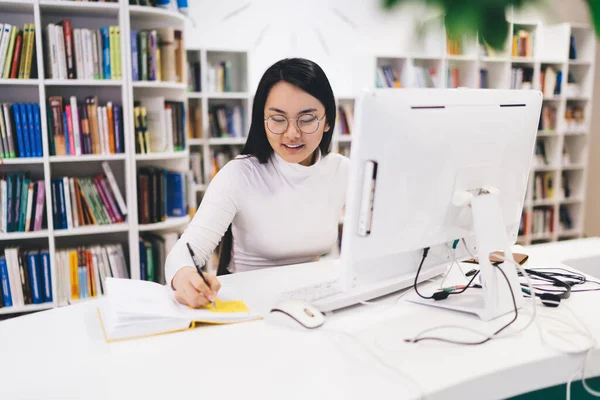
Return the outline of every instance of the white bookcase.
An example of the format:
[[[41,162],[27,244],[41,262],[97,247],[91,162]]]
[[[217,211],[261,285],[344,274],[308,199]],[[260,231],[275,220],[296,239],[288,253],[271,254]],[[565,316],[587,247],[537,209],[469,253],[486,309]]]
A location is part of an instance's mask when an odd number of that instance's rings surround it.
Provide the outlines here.
[[[66,0],[0,0],[0,22],[7,22],[22,28],[24,24],[35,23],[35,60],[37,67],[37,79],[16,79],[0,80],[0,102],[20,102],[39,103],[41,116],[43,151],[44,156],[40,158],[3,159],[1,167],[4,173],[17,172],[27,172],[35,179],[45,179],[46,220],[47,230],[23,233],[0,233],[0,249],[16,245],[28,248],[48,248],[50,253],[54,302],[22,307],[10,307],[0,308],[0,314],[20,313],[56,307],[57,289],[56,249],[84,245],[121,243],[128,258],[130,278],[138,280],[140,276],[138,239],[140,232],[161,232],[174,230],[181,231],[188,223],[190,217],[172,218],[158,224],[138,225],[137,208],[137,168],[150,165],[181,171],[188,171],[189,148],[179,152],[136,155],[134,134],[133,103],[138,96],[163,96],[168,100],[185,101],[187,84],[183,83],[159,82],[132,82],[130,30],[152,29],[171,27],[181,30],[185,23],[185,17],[179,12],[140,6],[130,6],[127,1],[122,0],[118,3],[77,2]],[[48,97],[54,95],[65,97],[75,95],[80,99],[93,94],[97,96],[101,104],[111,101],[122,105],[124,154],[72,156],[49,156],[48,129],[46,115]],[[73,27],[97,29],[103,26],[119,25],[121,33],[121,57],[123,78],[119,80],[66,80],[44,79],[48,75],[44,63],[45,46],[43,29],[49,23],[55,23],[70,18]],[[62,176],[88,176],[102,172],[102,161],[108,161],[114,173],[118,186],[126,201],[128,210],[127,221],[119,224],[81,227],[67,230],[53,230],[51,179]]]
[[[430,31],[425,39],[427,44],[425,54],[383,55],[375,58],[374,67],[390,66],[396,70],[402,87],[424,87],[418,77],[419,67],[435,68],[438,77],[431,87],[453,87],[451,76],[447,74],[448,69],[457,68],[460,87],[480,88],[481,69],[487,70],[487,87],[497,89],[512,89],[512,69],[528,67],[533,70],[532,88],[542,90],[541,73],[548,65],[562,73],[560,94],[544,96],[543,106],[552,105],[556,108],[555,130],[539,130],[537,140],[545,142],[547,165],[532,165],[524,211],[527,215],[525,233],[517,240],[523,244],[545,242],[582,237],[583,229],[588,158],[588,145],[592,106],[591,102],[594,82],[594,67],[596,41],[593,28],[586,25],[566,23],[548,26],[536,21],[514,21],[510,22],[509,35],[506,49],[491,56],[485,55],[478,41],[463,43],[461,54],[448,54],[446,37],[443,27],[436,31]],[[534,35],[531,57],[512,57],[512,32],[523,29]],[[553,189],[553,197],[533,200],[535,175],[551,173]],[[552,209],[552,231],[533,234],[535,210]],[[571,105],[583,109],[584,123],[574,127],[563,117]],[[570,229],[564,229],[561,222],[561,208],[567,208],[573,224]],[[570,38],[572,34],[576,38],[577,59],[569,60]],[[570,189],[570,197],[564,197],[562,187],[566,176]],[[573,76],[579,88],[567,89],[569,74]],[[568,154],[569,162],[563,157],[563,149]]]
[[[207,49],[187,49],[188,65],[199,67],[200,75],[200,91],[196,91],[194,87],[188,86],[187,97],[188,107],[192,113],[192,107],[201,107],[201,128],[198,137],[191,137],[189,141],[191,153],[202,153],[204,175],[202,181],[197,183],[196,189],[199,194],[200,198],[210,180],[213,169],[212,160],[214,151],[229,147],[236,147],[241,148],[245,143],[250,124],[251,106],[251,96],[248,90],[248,52],[239,50]],[[233,106],[241,106],[242,116],[243,136],[237,137],[216,137],[211,134],[209,120],[210,108],[220,105]],[[224,61],[231,62],[231,91],[221,91],[209,90],[209,65],[215,66]],[[192,67],[188,72],[190,76],[196,72]]]

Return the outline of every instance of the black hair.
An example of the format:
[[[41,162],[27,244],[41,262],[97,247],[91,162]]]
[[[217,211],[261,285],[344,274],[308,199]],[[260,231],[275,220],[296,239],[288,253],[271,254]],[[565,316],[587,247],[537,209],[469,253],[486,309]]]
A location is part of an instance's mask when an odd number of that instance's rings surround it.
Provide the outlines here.
[[[329,129],[323,133],[322,139],[318,147],[323,157],[329,153],[336,119],[336,107],[334,94],[328,79],[321,67],[313,61],[301,58],[287,58],[277,62],[267,69],[260,80],[254,97],[251,118],[251,123],[247,140],[240,154],[256,157],[260,163],[267,163],[274,151],[267,139],[264,121],[264,108],[269,94],[273,86],[280,82],[288,82],[316,98],[324,105],[326,118]],[[227,269],[231,260],[231,253],[233,245],[233,238],[230,225],[222,240],[217,275],[228,274]]]

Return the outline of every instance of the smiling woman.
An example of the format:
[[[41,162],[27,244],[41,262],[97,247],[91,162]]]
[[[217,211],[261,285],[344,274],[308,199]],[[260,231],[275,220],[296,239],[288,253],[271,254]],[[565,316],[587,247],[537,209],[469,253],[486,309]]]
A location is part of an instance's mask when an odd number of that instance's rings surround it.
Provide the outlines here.
[[[336,115],[335,99],[329,82],[323,70],[314,62],[304,59],[283,59],[267,69],[260,81],[254,98],[251,125],[246,144],[240,156],[225,165],[212,180],[194,218],[168,256],[165,268],[167,280],[175,290],[178,301],[193,307],[199,307],[213,300],[219,287],[217,277],[206,274],[208,287],[197,273],[186,247],[187,242],[204,265],[222,239],[219,274],[248,271],[268,267],[315,261],[334,246],[338,232],[338,223],[345,200],[349,163],[348,159],[338,154],[329,153]]]
[[[268,141],[275,152],[287,162],[298,163],[307,166],[313,164],[315,152],[322,140],[324,131],[330,131],[329,125],[325,120],[325,108],[319,100],[296,86],[287,82],[283,81],[274,85],[269,94],[265,108],[265,121]],[[296,118],[291,118],[292,114]]]

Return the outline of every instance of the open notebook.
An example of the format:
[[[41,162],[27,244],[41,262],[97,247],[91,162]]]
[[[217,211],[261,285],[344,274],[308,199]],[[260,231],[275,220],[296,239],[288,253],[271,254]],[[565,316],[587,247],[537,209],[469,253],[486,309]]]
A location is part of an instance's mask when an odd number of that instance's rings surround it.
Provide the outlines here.
[[[99,315],[106,342],[135,338],[173,332],[194,328],[197,324],[224,324],[241,322],[260,319],[260,316],[251,312],[243,301],[237,300],[223,287],[219,292],[218,297],[215,301],[216,310],[211,305],[200,309],[193,309],[177,302],[173,292],[170,288],[153,282],[126,279],[106,278],[106,301],[98,310]]]

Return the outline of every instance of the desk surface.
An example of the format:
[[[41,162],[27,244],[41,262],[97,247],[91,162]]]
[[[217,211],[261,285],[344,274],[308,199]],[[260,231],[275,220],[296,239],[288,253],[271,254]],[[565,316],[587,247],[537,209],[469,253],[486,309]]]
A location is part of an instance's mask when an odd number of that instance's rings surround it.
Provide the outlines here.
[[[0,322],[0,399],[107,399],[134,398],[155,399],[186,398],[200,394],[212,399],[253,398],[301,399],[324,398],[362,399],[369,398],[410,398],[419,396],[419,390],[405,378],[382,366],[362,346],[367,346],[387,363],[409,375],[425,392],[428,399],[469,398],[478,399],[503,398],[565,382],[581,365],[584,356],[568,356],[542,345],[537,328],[533,326],[517,336],[489,342],[482,346],[454,346],[434,343],[408,344],[402,341],[426,328],[453,323],[492,332],[510,319],[510,315],[486,324],[471,316],[401,301],[396,304],[393,295],[374,306],[362,305],[343,310],[329,317],[321,329],[310,331],[293,330],[261,321],[225,326],[212,326],[175,334],[109,344],[104,342],[95,309],[97,300]],[[328,269],[323,262],[226,276],[222,280],[224,285],[235,285],[251,307],[265,310],[273,300],[274,288],[304,283],[307,278]],[[558,266],[562,260],[584,257],[600,256],[600,238],[527,247],[531,266]],[[596,339],[600,339],[600,320],[597,313],[600,292],[576,293],[566,302],[586,324]],[[600,374],[600,352],[596,350],[589,365],[592,374]],[[538,311],[544,314],[570,315],[565,308],[550,309],[539,306]],[[522,312],[515,329],[528,322],[529,313]],[[350,332],[359,342],[340,332]]]

